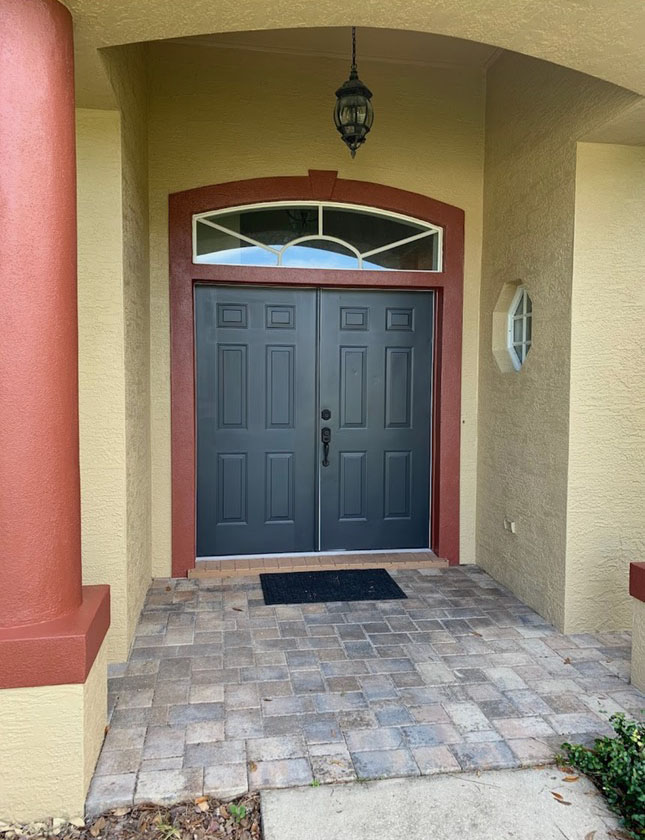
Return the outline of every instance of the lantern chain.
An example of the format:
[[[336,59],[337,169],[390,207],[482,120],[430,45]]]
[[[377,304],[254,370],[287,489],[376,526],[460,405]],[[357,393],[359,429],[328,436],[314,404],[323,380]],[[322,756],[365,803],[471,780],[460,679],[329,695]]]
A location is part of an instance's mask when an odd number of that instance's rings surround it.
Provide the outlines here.
[[[356,62],[356,28],[354,25],[352,28],[352,70],[357,71]]]

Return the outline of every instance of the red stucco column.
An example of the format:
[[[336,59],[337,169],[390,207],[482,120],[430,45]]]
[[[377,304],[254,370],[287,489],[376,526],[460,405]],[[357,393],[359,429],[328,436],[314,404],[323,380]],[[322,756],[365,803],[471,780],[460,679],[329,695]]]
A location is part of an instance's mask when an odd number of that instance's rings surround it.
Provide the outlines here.
[[[68,10],[55,0],[0,0],[1,35],[0,40],[0,686],[6,685],[7,650],[19,639],[31,636],[31,648],[39,632],[51,641],[65,624],[68,632],[86,606],[81,583],[77,354],[75,134],[72,21]]]

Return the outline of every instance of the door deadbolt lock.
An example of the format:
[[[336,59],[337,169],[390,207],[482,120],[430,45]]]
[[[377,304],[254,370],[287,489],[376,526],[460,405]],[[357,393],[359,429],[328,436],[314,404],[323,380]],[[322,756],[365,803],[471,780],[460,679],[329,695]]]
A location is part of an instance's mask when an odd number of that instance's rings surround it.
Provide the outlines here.
[[[326,421],[330,419],[331,417],[331,411],[328,409],[323,409],[321,413],[321,418]]]

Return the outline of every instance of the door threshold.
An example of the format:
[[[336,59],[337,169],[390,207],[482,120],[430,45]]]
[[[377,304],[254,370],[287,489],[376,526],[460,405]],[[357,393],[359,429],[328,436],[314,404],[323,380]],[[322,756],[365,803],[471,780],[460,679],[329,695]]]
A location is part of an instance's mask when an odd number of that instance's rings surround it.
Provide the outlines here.
[[[196,558],[196,563],[209,562],[220,562],[226,560],[248,560],[255,559],[259,557],[263,559],[305,557],[347,556],[387,554],[426,553],[434,555],[431,549],[421,547],[417,548],[355,550],[337,549],[326,551],[294,552],[289,552],[265,554],[246,554],[201,556]]]
[[[315,552],[295,554],[280,554],[209,558],[198,558],[194,569],[189,570],[188,578],[212,578],[257,575],[263,573],[328,570],[351,568],[418,569],[435,568],[447,568],[448,561],[438,557],[430,549],[404,549],[400,550],[378,550],[359,552]]]

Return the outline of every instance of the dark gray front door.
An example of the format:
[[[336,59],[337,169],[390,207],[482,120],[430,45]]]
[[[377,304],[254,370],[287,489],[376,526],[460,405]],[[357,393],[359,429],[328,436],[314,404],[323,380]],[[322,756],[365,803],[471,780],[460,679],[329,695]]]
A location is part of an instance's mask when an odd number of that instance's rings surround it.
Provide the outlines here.
[[[320,407],[331,412],[330,421],[320,423],[331,430],[328,466],[320,466],[320,528],[321,550],[429,547],[430,425],[432,379],[433,293],[357,291],[323,291],[321,300]]]
[[[283,290],[196,286],[195,293],[197,396],[197,555],[258,554],[315,550],[316,431],[315,371],[316,345],[316,290]]]
[[[197,398],[197,556],[313,551],[428,547],[433,323],[433,294],[427,292],[356,291],[197,286],[195,291]],[[325,428],[328,447],[320,439]]]

